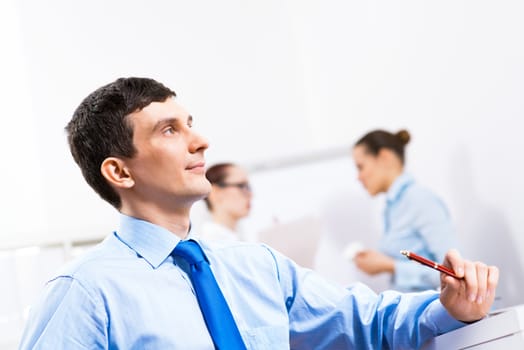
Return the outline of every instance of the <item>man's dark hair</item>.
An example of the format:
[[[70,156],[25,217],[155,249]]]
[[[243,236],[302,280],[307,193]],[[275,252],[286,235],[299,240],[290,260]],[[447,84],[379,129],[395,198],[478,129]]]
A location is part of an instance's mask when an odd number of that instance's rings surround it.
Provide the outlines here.
[[[73,158],[79,166],[86,181],[102,198],[119,210],[121,206],[121,198],[101,174],[101,165],[107,157],[122,157],[131,158],[137,153],[133,143],[133,127],[127,117],[132,113],[140,110],[154,102],[164,102],[167,98],[176,96],[175,92],[153,79],[131,77],[129,78],[121,78],[96,90],[84,99],[75,111],[71,120],[65,128],[68,136],[68,141]]]

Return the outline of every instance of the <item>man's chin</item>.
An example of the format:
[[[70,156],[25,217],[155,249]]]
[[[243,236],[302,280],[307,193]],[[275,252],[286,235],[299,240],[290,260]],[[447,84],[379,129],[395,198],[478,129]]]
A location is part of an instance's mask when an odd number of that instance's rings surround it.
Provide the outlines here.
[[[204,199],[208,196],[209,192],[206,192],[202,194],[198,196],[197,202],[198,200],[202,200]]]
[[[206,179],[206,183],[199,187],[195,192],[196,192],[195,195],[199,198],[196,200],[200,200],[203,199],[207,197],[211,191],[211,185]]]

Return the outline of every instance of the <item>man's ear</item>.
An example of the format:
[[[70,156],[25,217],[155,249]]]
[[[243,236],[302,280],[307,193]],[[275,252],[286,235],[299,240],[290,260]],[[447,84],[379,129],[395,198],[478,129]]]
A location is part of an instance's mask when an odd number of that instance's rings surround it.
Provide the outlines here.
[[[133,187],[135,183],[132,177],[131,173],[123,160],[115,157],[107,157],[103,162],[101,166],[101,172],[105,179],[113,186],[120,188],[129,188]]]

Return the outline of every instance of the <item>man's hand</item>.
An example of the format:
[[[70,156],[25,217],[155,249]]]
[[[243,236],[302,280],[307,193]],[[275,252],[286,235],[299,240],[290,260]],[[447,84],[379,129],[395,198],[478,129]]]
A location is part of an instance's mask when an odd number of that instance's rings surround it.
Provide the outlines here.
[[[384,272],[393,273],[394,271],[394,259],[384,254],[374,250],[363,250],[356,254],[353,260],[358,268],[367,273],[372,275]]]
[[[441,273],[441,290],[440,299],[442,304],[452,316],[458,320],[465,322],[469,322],[476,321],[486,316],[489,311],[494,299],[499,276],[499,271],[497,267],[493,266],[488,266],[483,263],[464,260],[456,250],[452,249],[446,254],[443,265],[452,268],[458,277],[464,277],[461,279],[457,279],[443,273]]]

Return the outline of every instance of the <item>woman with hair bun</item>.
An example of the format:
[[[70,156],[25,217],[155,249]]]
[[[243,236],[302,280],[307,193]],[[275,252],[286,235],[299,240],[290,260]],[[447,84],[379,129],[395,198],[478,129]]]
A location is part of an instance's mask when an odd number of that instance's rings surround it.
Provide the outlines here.
[[[386,272],[392,274],[391,287],[401,291],[415,291],[438,288],[440,284],[439,274],[419,264],[413,263],[400,254],[400,250],[408,250],[438,262],[442,262],[448,249],[456,247],[456,238],[448,210],[442,201],[432,192],[416,183],[413,177],[404,171],[405,159],[405,146],[410,142],[410,133],[406,130],[401,130],[396,133],[380,130],[373,130],[357,141],[353,149],[353,156],[358,172],[358,179],[372,197],[385,192],[386,200],[384,215],[384,233],[377,250],[362,250],[354,256],[354,261],[358,268],[371,275]]]

